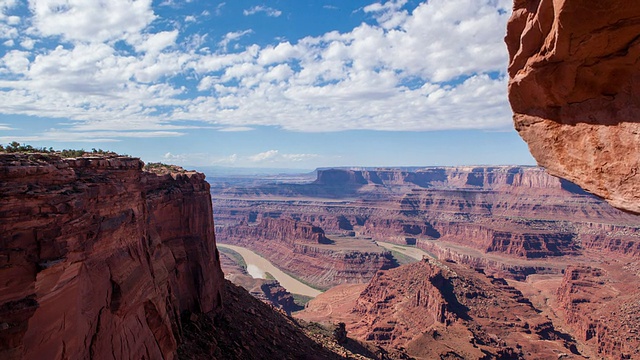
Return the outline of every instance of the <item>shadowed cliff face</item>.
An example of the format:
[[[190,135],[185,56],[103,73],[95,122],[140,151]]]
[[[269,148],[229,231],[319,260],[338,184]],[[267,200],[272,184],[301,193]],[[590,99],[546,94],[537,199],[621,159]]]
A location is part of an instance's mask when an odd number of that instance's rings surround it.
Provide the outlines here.
[[[514,112],[515,127],[526,142],[537,161],[555,175],[563,177],[604,198],[616,207],[640,214],[640,2],[632,0],[609,0],[585,2],[580,0],[516,0],[505,40],[509,51],[509,99]]]
[[[63,159],[54,156],[0,154],[0,334],[0,359],[35,358],[47,353],[51,358],[94,359],[108,358],[173,359],[181,336],[180,315],[183,311],[208,312],[220,306],[220,295],[223,279],[215,244],[209,187],[202,174],[191,172],[158,175],[141,171],[142,162],[136,158],[114,157]]]

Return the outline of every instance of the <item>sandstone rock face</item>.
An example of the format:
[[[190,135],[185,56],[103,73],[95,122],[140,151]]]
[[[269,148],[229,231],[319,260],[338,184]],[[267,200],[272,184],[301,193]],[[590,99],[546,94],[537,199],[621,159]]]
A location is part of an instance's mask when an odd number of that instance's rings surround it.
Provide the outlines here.
[[[615,274],[607,274],[615,269],[604,269],[586,266],[569,266],[566,270],[561,284],[557,291],[558,298],[561,308],[566,313],[566,321],[574,330],[577,337],[593,346],[597,351],[599,355],[609,358],[632,359],[640,357],[640,303],[638,303],[638,274],[638,263],[636,262],[633,269],[629,268],[630,262],[624,270],[629,273],[621,279]],[[635,270],[637,274],[633,274],[630,270]]]
[[[319,170],[316,182],[306,184],[286,184],[214,188],[212,195],[216,204],[215,213],[217,224],[233,227],[240,223],[246,224],[251,233],[244,234],[245,239],[259,240],[262,235],[257,233],[263,220],[269,222],[273,219],[293,219],[322,227],[330,239],[335,234],[346,234],[402,244],[409,238],[414,239],[417,246],[433,253],[446,254],[433,247],[446,243],[473,249],[485,254],[497,254],[526,259],[540,259],[581,254],[591,249],[628,256],[636,255],[640,246],[640,224],[638,216],[619,211],[570,182],[550,175],[541,168],[532,167],[505,166],[501,167],[455,167],[406,170],[361,170],[341,169]],[[537,271],[538,265],[524,267],[517,266],[513,269],[519,276]],[[478,266],[477,260],[451,253],[448,258]],[[484,261],[486,265],[496,269],[504,276],[511,271],[496,263]],[[223,227],[220,231],[221,238],[226,238],[226,231]]]
[[[510,54],[509,75],[509,98],[514,114],[515,127],[527,143],[536,160],[553,174],[575,182],[585,189],[604,198],[616,207],[640,214],[640,95],[640,3],[633,0],[607,0],[587,3],[579,0],[516,0],[505,40]]]
[[[55,156],[0,154],[0,325],[0,359],[34,359],[46,354],[52,358],[93,359],[129,358],[146,359],[174,359],[181,334],[180,316],[184,311],[209,312],[220,306],[223,277],[215,244],[209,187],[202,174],[191,172],[161,175],[141,171],[142,162],[136,158],[108,157],[61,159]]]
[[[317,287],[326,288],[344,283],[365,282],[369,281],[378,270],[391,268],[394,264],[390,252],[382,250],[368,251],[361,249],[344,249],[333,246],[330,240],[325,237],[322,229],[309,223],[288,218],[264,218],[261,222],[254,224],[242,223],[234,226],[218,227],[216,233],[221,242],[242,246],[254,250],[281,268],[292,273]]]
[[[539,313],[521,293],[501,279],[483,275],[468,268],[451,263],[441,263],[428,260],[378,273],[361,294],[353,311],[355,322],[347,323],[347,330],[356,336],[379,344],[404,347],[411,356],[424,359],[447,358],[463,359],[492,358],[516,359],[525,358],[555,358],[562,353],[568,358],[572,358],[571,352],[577,353],[574,343],[564,334],[555,329],[550,320]]]

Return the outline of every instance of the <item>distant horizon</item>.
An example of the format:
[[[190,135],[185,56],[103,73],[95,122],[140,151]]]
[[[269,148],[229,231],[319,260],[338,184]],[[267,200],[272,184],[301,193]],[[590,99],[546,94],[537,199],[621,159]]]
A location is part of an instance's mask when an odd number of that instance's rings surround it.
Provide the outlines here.
[[[297,168],[273,168],[251,167],[234,167],[212,166],[182,166],[185,168],[201,172],[218,170],[223,175],[276,175],[280,174],[293,175],[300,175],[309,174],[321,170],[339,169],[359,171],[384,170],[405,170],[410,171],[414,169],[458,168],[473,167],[512,167],[535,168],[539,168],[539,165],[509,164],[468,164],[466,165],[446,165],[430,166],[426,165],[410,166],[337,166],[319,167],[311,169]],[[238,171],[238,173],[233,173],[233,171]]]
[[[272,167],[306,169],[329,166],[426,164],[437,166],[471,164],[531,164],[535,162],[512,126],[512,114],[507,97],[507,53],[503,38],[512,7],[511,0],[479,1],[457,0],[374,0],[293,2],[163,1],[112,0],[107,2],[70,1],[63,6],[53,2],[30,3],[14,1],[0,3],[0,100],[0,144],[12,141],[59,148],[100,148],[138,156],[145,161],[192,166]],[[110,22],[101,21],[103,13],[110,13]]]

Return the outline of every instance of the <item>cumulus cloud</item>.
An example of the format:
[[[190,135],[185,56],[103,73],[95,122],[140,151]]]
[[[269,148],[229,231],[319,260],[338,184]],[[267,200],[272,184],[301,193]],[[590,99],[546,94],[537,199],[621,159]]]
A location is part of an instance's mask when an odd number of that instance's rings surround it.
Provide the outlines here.
[[[276,9],[264,6],[255,6],[250,8],[243,11],[243,14],[246,16],[252,15],[263,12],[264,13],[268,16],[271,17],[279,17],[282,13],[281,11]]]
[[[32,13],[33,31],[44,36],[60,36],[67,40],[76,40],[88,42],[100,42],[121,39],[130,34],[136,34],[148,26],[155,18],[151,5],[152,0],[68,0],[64,1],[56,0],[31,0],[28,5]]]
[[[156,131],[97,131],[83,132],[65,131],[57,129],[49,129],[46,133],[30,136],[0,136],[0,142],[18,141],[19,142],[35,142],[33,141],[46,142],[107,142],[118,141],[117,138],[149,138],[181,136],[185,134],[180,132]]]
[[[220,47],[226,50],[228,45],[232,42],[235,41],[244,36],[252,33],[253,32],[251,29],[247,29],[242,31],[230,32],[224,35],[222,39],[219,43]]]
[[[0,0],[0,25],[13,32],[1,32],[6,48],[20,43],[20,48],[6,50],[0,59],[0,113],[69,119],[71,137],[86,131],[93,139],[140,135],[136,132],[148,132],[157,136],[178,136],[184,120],[194,121],[226,131],[244,131],[260,126],[273,126],[293,131],[389,130],[499,129],[510,127],[510,111],[506,96],[506,50],[502,40],[511,5],[510,0],[432,0],[412,7],[404,0],[374,3],[360,10],[374,18],[373,23],[364,23],[347,32],[329,32],[323,35],[263,46],[253,45],[230,51],[228,47],[254,31],[250,29],[230,32],[221,37],[216,53],[204,47],[208,34],[193,34],[183,40],[178,30],[158,29],[150,0],[66,0],[33,0],[29,2],[30,18],[15,26],[8,25],[6,20],[17,1]],[[268,161],[298,161],[314,154],[281,154],[275,149],[243,160]],[[261,12],[279,14],[278,10],[258,6],[247,10],[246,16]]]
[[[279,150],[269,150],[264,152],[249,156],[247,158],[250,162],[255,163],[281,163],[300,162],[312,159],[318,158],[320,156],[317,154],[294,154],[280,153]]]

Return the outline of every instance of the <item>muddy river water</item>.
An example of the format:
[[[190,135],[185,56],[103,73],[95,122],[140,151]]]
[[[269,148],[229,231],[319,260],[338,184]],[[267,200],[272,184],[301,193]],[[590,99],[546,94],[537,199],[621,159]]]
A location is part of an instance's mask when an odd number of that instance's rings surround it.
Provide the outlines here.
[[[237,246],[225,244],[217,244],[217,246],[227,248],[235,251],[243,257],[247,265],[247,271],[253,278],[264,278],[266,272],[270,273],[285,289],[291,293],[299,294],[314,297],[322,292],[305,284],[285,273],[267,260],[249,249]]]

